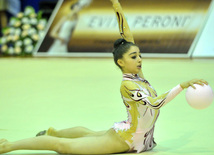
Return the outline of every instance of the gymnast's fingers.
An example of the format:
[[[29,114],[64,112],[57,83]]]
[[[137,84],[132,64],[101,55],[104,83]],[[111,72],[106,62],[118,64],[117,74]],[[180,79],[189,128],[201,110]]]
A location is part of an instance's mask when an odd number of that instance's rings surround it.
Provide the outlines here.
[[[193,89],[197,89],[196,88],[191,81],[189,84]]]
[[[196,82],[194,83],[196,84],[200,84],[198,85],[204,86],[204,83],[200,81]]]
[[[207,85],[208,85],[208,82],[206,80],[200,79],[202,80],[198,80],[201,82]]]

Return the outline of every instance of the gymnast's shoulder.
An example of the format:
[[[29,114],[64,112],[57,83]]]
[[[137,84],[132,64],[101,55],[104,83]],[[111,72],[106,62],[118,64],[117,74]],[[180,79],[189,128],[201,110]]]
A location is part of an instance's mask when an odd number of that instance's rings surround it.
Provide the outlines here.
[[[121,90],[125,89],[132,90],[136,89],[137,87],[136,83],[132,82],[134,81],[125,80],[123,82],[122,80],[121,86]]]

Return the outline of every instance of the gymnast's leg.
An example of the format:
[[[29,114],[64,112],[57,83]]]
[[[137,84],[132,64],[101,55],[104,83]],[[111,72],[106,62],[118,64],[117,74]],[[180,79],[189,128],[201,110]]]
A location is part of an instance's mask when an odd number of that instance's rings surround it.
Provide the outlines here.
[[[109,129],[105,134],[98,136],[94,136],[84,137],[73,139],[63,139],[65,140],[61,141],[61,145],[60,152],[67,154],[71,153],[72,154],[106,154],[119,153],[126,152],[130,149],[127,143],[112,129]]]
[[[67,129],[57,130],[51,127],[49,128],[45,134],[46,135],[62,138],[76,138],[88,136],[94,136],[101,135],[107,132],[105,131],[93,131],[89,129],[84,127],[79,126],[77,127],[69,128]]]
[[[49,136],[38,136],[40,137],[35,137],[22,140],[21,140],[14,142],[9,142],[5,139],[1,139],[0,142],[0,154],[9,152],[17,150],[49,150],[58,152],[57,151],[57,147],[59,143],[60,139],[60,138],[53,137]]]
[[[77,138],[71,139],[65,138],[61,138],[49,136],[41,136],[27,139],[18,141],[16,142],[9,142],[5,140],[0,140],[0,153],[6,153],[11,151],[20,150],[48,150],[55,151],[59,153],[68,154],[103,154],[116,153],[127,152],[129,149],[129,147],[121,137],[112,129],[109,129],[105,134],[98,136],[94,136]]]

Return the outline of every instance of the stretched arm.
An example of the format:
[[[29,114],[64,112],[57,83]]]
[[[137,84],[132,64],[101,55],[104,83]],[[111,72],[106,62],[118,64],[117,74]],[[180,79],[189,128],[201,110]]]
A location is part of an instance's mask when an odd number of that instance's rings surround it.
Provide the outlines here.
[[[144,91],[144,89],[142,90],[136,89],[136,86],[131,83],[126,83],[126,84],[122,86],[122,94],[125,99],[131,101],[147,106],[154,109],[158,109],[170,102],[173,99],[184,89],[189,87],[190,86],[194,87],[193,84],[197,84],[201,85],[208,84],[205,80],[199,80],[195,79],[185,82],[184,82],[178,85],[169,91],[161,95],[156,97],[152,97],[145,92],[147,92],[146,88]]]
[[[153,98],[151,96],[147,96],[147,97],[142,99],[141,101],[148,106],[149,106],[154,109],[158,109],[165,105],[171,101],[173,99],[183,90],[180,85],[178,85],[169,91],[157,97]]]
[[[145,100],[147,104],[153,108],[155,108],[156,109],[161,107],[168,103],[173,99],[184,89],[189,87],[190,86],[194,88],[195,90],[194,84],[198,84],[203,86],[205,83],[207,86],[208,82],[207,81],[200,79],[202,80],[194,79],[193,80],[187,81],[180,84],[175,87],[169,91],[165,93],[160,96],[156,97],[157,98],[147,97],[148,98],[141,100],[143,101]]]
[[[134,39],[129,27],[125,17],[123,13],[122,7],[121,6],[118,0],[111,0],[114,9],[117,17],[119,28],[120,34],[126,41],[134,43]]]
[[[126,99],[130,98],[132,100],[129,100],[143,105],[148,106],[153,109],[158,109],[165,105],[173,99],[183,90],[180,86],[181,85],[178,85],[169,91],[159,96],[155,97],[153,97],[149,96],[146,89],[145,90],[133,89],[127,88],[130,86],[124,86],[124,90],[126,90],[122,92],[122,94]]]

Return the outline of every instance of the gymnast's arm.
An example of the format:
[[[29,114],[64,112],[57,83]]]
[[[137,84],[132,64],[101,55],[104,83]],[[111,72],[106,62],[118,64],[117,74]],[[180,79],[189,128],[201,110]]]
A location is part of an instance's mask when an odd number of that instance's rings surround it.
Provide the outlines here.
[[[154,97],[148,96],[146,97],[141,100],[142,103],[142,100],[144,105],[145,103],[147,107],[148,106],[153,109],[159,109],[168,103],[176,97],[183,89],[180,85],[178,85],[169,91],[159,96],[152,98]]]
[[[146,90],[142,90],[136,89],[135,83],[134,85],[132,82],[126,81],[125,83],[124,81],[121,87],[121,93],[123,97],[123,99],[128,100],[126,101],[138,103],[149,107],[153,109],[160,109],[160,108],[168,103],[178,95],[183,89],[180,85],[178,85],[169,91],[161,95],[156,97],[152,97],[145,93],[147,91],[146,88],[142,88]]]
[[[159,109],[168,103],[178,95],[182,90],[191,86],[191,87],[195,88],[194,85],[194,84],[198,84],[203,86],[204,84],[208,85],[208,82],[202,79],[192,79],[194,80],[187,81],[180,84],[175,87],[169,91],[161,95],[156,97],[152,97],[144,93],[144,92],[148,90],[144,89],[146,90],[140,90],[136,89],[136,85],[129,81],[123,82],[121,89],[122,96],[130,101],[132,101],[149,107],[153,109]]]
[[[129,42],[130,42],[134,43],[134,39],[129,27],[125,17],[123,13],[122,7],[121,6],[118,0],[111,0],[111,1],[113,5],[113,7],[115,11],[117,17],[120,33],[120,34],[122,37],[124,39]]]
[[[165,93],[160,96],[153,98],[149,96],[141,100],[145,102],[143,103],[146,104],[152,108],[154,109],[158,109],[163,106],[170,102],[173,99],[184,89],[190,87],[190,86],[194,88],[195,90],[195,88],[194,84],[198,84],[203,86],[204,84],[208,85],[208,82],[202,79],[194,79],[189,81],[183,82],[175,87],[169,91]]]

